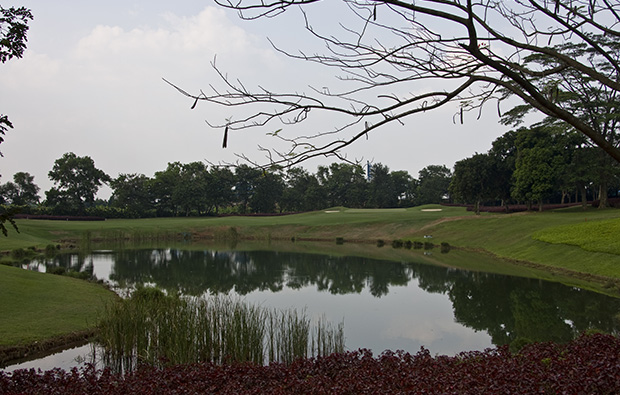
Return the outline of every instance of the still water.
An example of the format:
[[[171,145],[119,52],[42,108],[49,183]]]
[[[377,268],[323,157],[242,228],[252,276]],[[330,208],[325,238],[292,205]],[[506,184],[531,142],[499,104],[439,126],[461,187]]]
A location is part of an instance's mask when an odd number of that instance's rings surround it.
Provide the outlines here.
[[[449,266],[429,264],[419,252],[399,261],[359,257],[310,253],[266,251],[243,251],[231,249],[193,249],[165,248],[102,250],[85,255],[71,254],[29,264],[29,269],[43,271],[55,266],[90,272],[98,278],[110,282],[122,296],[137,284],[151,284],[166,290],[195,296],[215,294],[226,294],[268,307],[304,309],[309,317],[325,316],[334,323],[344,321],[347,349],[369,348],[376,354],[388,349],[416,353],[422,346],[434,354],[454,355],[462,351],[480,350],[497,345],[507,344],[520,337],[536,341],[568,341],[586,329],[594,328],[618,334],[620,300],[564,284],[534,279],[458,269]],[[90,359],[91,345],[85,345],[45,358],[11,366],[7,370],[35,367],[45,370],[57,367],[68,369]]]

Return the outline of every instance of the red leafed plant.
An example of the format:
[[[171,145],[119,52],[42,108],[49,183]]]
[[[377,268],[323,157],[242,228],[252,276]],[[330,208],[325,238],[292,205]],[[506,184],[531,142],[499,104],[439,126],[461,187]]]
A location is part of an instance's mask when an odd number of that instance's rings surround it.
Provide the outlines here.
[[[444,356],[433,356],[424,348],[414,355],[408,353],[387,351],[376,357],[367,349],[315,358],[299,359],[290,364],[275,363],[265,366],[247,363],[239,363],[219,366],[211,363],[180,365],[162,368],[144,366],[124,376],[113,373],[109,370],[97,371],[92,367],[66,372],[59,369],[43,372],[32,370],[19,370],[12,373],[0,373],[0,394],[70,394],[81,393],[96,394],[207,393],[230,394],[324,394],[406,393],[447,394],[513,393],[524,394],[536,393],[605,394],[616,393],[620,387],[620,338],[611,335],[594,334],[581,336],[568,344],[537,343],[526,346],[517,354],[511,354],[506,346],[478,352],[464,352],[452,357]]]

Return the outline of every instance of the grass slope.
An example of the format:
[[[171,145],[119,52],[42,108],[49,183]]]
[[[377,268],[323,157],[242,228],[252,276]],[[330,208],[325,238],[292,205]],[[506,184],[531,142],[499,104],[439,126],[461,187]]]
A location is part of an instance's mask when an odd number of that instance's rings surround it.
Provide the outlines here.
[[[365,241],[373,243],[380,238],[388,243],[395,239],[416,240],[423,241],[425,235],[433,235],[433,243],[447,242],[451,245],[478,251],[484,251],[503,258],[529,262],[554,269],[620,279],[620,240],[615,236],[620,228],[620,210],[575,209],[511,214],[485,214],[477,216],[463,208],[429,205],[405,209],[349,209],[338,207],[316,212],[285,216],[263,217],[180,218],[163,218],[132,220],[110,220],[99,222],[44,221],[26,220],[17,221],[21,233],[11,233],[10,237],[0,240],[0,251],[33,246],[41,248],[48,244],[66,240],[78,241],[100,239],[177,238],[181,233],[196,238],[223,239],[232,237],[259,240],[291,239],[334,240],[339,237],[347,241]]]
[[[105,302],[113,300],[115,295],[100,285],[72,278],[23,270],[18,268],[0,265],[0,341],[0,347],[10,345],[25,344],[92,328],[96,323],[98,311]]]

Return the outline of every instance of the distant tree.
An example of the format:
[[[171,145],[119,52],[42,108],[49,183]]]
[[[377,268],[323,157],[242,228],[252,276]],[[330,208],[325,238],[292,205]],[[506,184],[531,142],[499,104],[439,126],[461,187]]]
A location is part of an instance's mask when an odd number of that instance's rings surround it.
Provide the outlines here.
[[[289,168],[285,178],[286,183],[282,199],[282,207],[284,211],[292,212],[309,211],[328,207],[325,190],[321,187],[317,178],[315,175],[300,167]]]
[[[79,157],[72,152],[64,154],[61,158],[56,160],[52,169],[48,174],[49,178],[57,185],[46,192],[48,206],[51,203],[81,214],[85,213],[85,208],[94,203],[96,193],[103,184],[111,181],[111,178],[101,170],[97,169],[93,160],[89,156]]]
[[[418,183],[406,170],[398,170],[390,173],[394,186],[396,192],[398,196],[398,207],[407,207],[414,206]]]
[[[371,165],[371,178],[368,187],[368,206],[380,208],[398,207],[400,193],[397,189],[389,169],[388,167],[379,163]]]
[[[209,175],[210,173],[208,192],[207,190],[209,204],[213,206],[215,212],[217,213],[220,207],[228,206],[232,205],[234,198],[235,175],[230,169],[223,167],[214,167],[216,166],[210,168]]]
[[[253,194],[250,200],[250,205],[253,213],[272,213],[276,211],[276,207],[280,203],[284,189],[284,183],[280,174],[272,172],[265,171],[255,181]]]
[[[493,190],[493,179],[495,179],[493,158],[487,154],[476,154],[471,157],[461,160],[455,163],[453,176],[449,187],[450,195],[453,199],[467,203],[474,203],[474,211],[478,216],[480,213],[480,205],[483,200],[492,198]]]
[[[565,145],[556,143],[560,136],[555,130],[541,126],[527,129],[523,128],[518,131],[516,143],[518,151],[514,176],[514,181],[512,195],[517,200],[526,201],[530,206],[533,201],[538,201],[540,212],[542,209],[544,200],[557,191],[560,181],[560,175],[566,164],[566,159],[563,155]]]
[[[236,202],[241,205],[241,213],[246,213],[251,200],[254,194],[257,183],[262,174],[262,170],[243,164],[235,168],[235,176],[236,180],[235,189]]]
[[[493,173],[491,188],[493,199],[501,200],[501,204],[508,209],[507,203],[511,198],[511,193],[514,169],[515,171],[517,153],[516,140],[517,131],[509,131],[492,142],[492,148],[487,152],[492,161]]]
[[[323,166],[318,166],[317,177],[321,185],[326,191],[329,206],[359,207],[363,207],[367,199],[367,189],[368,185],[363,170],[361,166],[347,163],[332,163],[329,167]]]
[[[596,159],[600,157],[600,150],[595,147],[582,147],[575,150],[568,165],[565,170],[567,174],[567,184],[575,188],[577,197],[576,195],[575,201],[580,200],[583,209],[587,209],[588,199],[588,190],[596,179],[599,173]]]
[[[430,165],[420,170],[418,179],[417,204],[419,205],[445,202],[449,197],[449,188],[452,175],[449,169],[444,165]]]
[[[16,205],[35,205],[39,203],[39,197],[38,193],[40,189],[34,182],[34,176],[32,176],[26,172],[19,172],[14,174],[13,178],[14,182],[8,182],[0,187],[0,195],[2,196],[2,200],[6,203]]]
[[[146,216],[153,205],[153,197],[151,193],[151,188],[152,180],[143,174],[137,174],[121,174],[116,178],[110,181],[110,185],[113,190],[111,201],[111,205],[124,209],[128,211],[130,216],[142,217]]]
[[[175,204],[183,210],[188,217],[193,209],[200,215],[206,212],[208,204],[208,190],[210,182],[210,175],[206,165],[201,162],[193,162],[181,165],[179,176],[180,177],[173,191],[172,197]]]
[[[179,207],[174,198],[175,189],[180,181],[180,176],[182,164],[178,162],[167,163],[167,168],[162,171],[155,172],[154,176],[151,183],[151,189],[153,196],[156,210],[158,216],[177,216]]]

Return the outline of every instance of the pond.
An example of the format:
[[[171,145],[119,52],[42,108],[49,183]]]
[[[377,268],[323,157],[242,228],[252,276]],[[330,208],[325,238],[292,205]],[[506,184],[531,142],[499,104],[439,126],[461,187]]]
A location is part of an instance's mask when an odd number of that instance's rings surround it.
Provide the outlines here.
[[[57,266],[88,272],[111,283],[120,294],[125,294],[137,284],[150,284],[169,291],[195,296],[225,294],[267,307],[304,309],[309,317],[325,317],[333,323],[344,322],[347,349],[370,348],[376,355],[387,349],[417,353],[422,346],[434,354],[454,355],[462,351],[480,350],[497,345],[508,344],[519,338],[540,341],[566,342],[586,329],[595,328],[611,333],[618,333],[619,299],[559,283],[524,277],[455,268],[463,254],[428,252],[371,247],[376,252],[355,256],[356,252],[371,251],[370,247],[350,247],[344,250],[324,247],[321,254],[300,247],[293,251],[192,246],[99,250],[84,254],[65,254],[49,260],[29,263],[28,269],[44,271]],[[6,369],[38,367],[44,370],[59,367],[67,369],[89,359],[91,346],[85,345],[57,355],[12,366]],[[503,268],[510,264],[494,262]],[[375,258],[383,255],[391,260]]]

